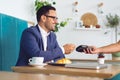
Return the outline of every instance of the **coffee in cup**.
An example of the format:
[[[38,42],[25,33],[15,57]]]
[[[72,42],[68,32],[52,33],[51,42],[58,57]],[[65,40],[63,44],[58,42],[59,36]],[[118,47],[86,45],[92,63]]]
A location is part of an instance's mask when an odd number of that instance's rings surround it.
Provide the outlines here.
[[[43,64],[44,58],[45,57],[33,57],[29,59],[29,63],[32,64]]]

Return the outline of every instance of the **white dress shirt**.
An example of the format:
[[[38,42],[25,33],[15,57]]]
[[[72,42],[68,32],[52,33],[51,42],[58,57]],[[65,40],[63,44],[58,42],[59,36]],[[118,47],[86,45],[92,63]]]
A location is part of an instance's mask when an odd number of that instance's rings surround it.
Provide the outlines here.
[[[47,47],[47,36],[51,33],[48,33],[38,25],[41,32],[43,43],[44,51],[46,51]]]
[[[40,25],[38,25],[39,27],[40,32],[41,32],[43,42],[44,50],[45,52],[47,48],[47,37],[50,33],[51,32],[47,33],[41,26],[40,28]],[[63,54],[65,52],[63,47],[60,46],[60,49],[61,47]]]

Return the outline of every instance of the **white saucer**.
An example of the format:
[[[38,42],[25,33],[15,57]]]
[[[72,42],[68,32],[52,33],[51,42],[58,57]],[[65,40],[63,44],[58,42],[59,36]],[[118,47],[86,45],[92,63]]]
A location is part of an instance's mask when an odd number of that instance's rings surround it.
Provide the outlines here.
[[[42,67],[48,64],[44,63],[40,64],[28,63],[30,66],[37,67]]]

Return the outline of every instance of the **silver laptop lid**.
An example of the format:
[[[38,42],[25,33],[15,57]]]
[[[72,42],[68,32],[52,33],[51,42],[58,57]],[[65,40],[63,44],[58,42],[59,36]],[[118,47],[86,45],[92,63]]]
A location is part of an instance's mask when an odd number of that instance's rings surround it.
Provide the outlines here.
[[[77,68],[81,68],[92,69],[98,69],[107,68],[107,64],[103,64],[93,63],[73,63],[71,64],[66,64],[65,67]]]

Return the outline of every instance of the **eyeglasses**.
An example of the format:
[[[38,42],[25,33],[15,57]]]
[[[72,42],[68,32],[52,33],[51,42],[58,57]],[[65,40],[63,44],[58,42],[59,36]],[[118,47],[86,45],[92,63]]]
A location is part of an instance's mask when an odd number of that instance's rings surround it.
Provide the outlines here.
[[[57,18],[59,17],[51,16],[46,15],[44,16],[49,17],[55,20],[59,19]]]

